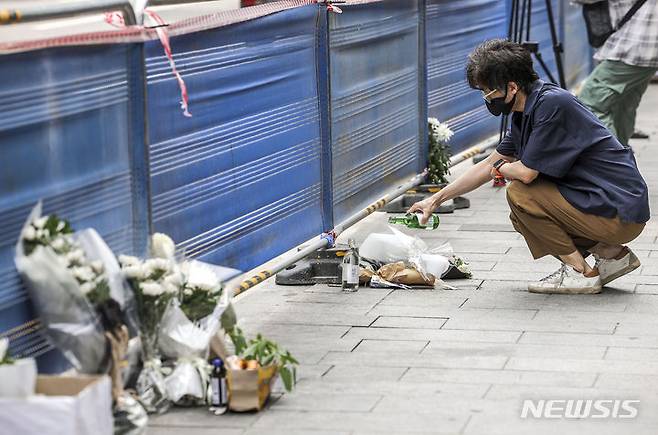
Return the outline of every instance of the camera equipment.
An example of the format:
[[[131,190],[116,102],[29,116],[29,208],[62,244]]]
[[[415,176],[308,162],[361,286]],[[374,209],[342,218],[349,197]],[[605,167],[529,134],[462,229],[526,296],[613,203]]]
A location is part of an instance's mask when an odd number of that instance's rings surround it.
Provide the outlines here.
[[[511,0],[511,9],[509,19],[508,36],[508,40],[522,44],[536,59],[549,79],[554,83],[558,83],[550,70],[544,60],[539,46],[539,42],[530,40],[530,35],[532,23],[532,10],[533,0]],[[545,0],[547,18],[549,27],[559,82],[559,85],[566,90],[566,83],[562,61],[563,45],[558,39],[553,12],[552,0]],[[504,116],[501,120],[500,137],[501,142],[508,128],[508,116]]]

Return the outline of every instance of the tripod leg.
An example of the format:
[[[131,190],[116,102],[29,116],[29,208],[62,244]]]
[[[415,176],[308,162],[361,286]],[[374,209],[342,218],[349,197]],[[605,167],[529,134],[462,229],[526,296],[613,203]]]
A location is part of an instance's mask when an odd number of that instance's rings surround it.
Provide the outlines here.
[[[552,0],[545,0],[549,23],[554,54],[560,82],[560,86],[564,89],[566,89],[566,83],[562,61],[562,50],[563,52],[562,44],[558,40],[553,13],[552,4]]]
[[[551,82],[556,83],[555,79],[553,75],[548,67],[544,61],[542,56],[540,52],[536,52],[538,53],[535,53],[535,57],[542,67],[542,68],[548,77]]]
[[[511,9],[512,13],[510,16],[509,24],[508,29],[508,35],[507,33],[508,40],[512,40],[513,30],[514,18],[513,20],[514,12],[516,9],[516,5],[518,0],[512,0]]]
[[[519,43],[522,43],[523,41],[524,25],[525,27],[527,9],[528,1],[532,2],[532,0],[523,0],[521,8],[520,20],[520,24],[518,30],[515,41]]]

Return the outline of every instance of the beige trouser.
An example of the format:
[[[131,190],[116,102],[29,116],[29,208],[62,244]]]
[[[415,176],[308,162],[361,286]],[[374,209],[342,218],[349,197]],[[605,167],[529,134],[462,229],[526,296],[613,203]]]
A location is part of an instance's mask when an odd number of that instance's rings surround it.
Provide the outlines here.
[[[623,222],[618,218],[607,218],[585,213],[572,206],[561,194],[555,184],[538,179],[527,185],[515,180],[507,187],[507,197],[511,211],[510,218],[515,229],[523,235],[535,260],[546,255],[558,256],[570,254],[577,250],[584,253],[600,242],[611,245],[622,245],[638,237],[644,228],[645,224]]]

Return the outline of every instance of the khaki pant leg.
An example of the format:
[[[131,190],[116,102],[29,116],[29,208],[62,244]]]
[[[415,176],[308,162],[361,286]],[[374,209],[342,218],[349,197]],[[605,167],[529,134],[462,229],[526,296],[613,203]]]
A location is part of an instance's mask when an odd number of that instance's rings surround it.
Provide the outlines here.
[[[516,228],[524,237],[534,258],[539,258],[548,254],[556,256],[567,255],[577,250],[582,252],[601,242],[612,245],[622,245],[636,238],[642,231],[646,224],[624,223],[617,218],[611,219],[581,212],[571,205],[561,194],[556,185],[544,180],[539,179],[528,185],[515,181],[508,186],[507,195],[511,210],[512,222]]]

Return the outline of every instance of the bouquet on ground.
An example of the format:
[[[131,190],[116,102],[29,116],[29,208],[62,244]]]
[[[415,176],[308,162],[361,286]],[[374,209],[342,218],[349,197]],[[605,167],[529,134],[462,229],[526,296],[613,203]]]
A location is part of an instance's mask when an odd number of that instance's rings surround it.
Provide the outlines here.
[[[451,151],[450,150],[449,142],[453,135],[453,131],[448,127],[447,123],[442,123],[435,118],[428,118],[429,136],[429,170],[427,179],[430,183],[437,184],[447,183],[448,181],[446,177],[449,173]]]
[[[15,264],[26,286],[46,334],[74,367],[81,373],[106,373],[111,362],[105,332],[117,333],[124,327],[124,323],[132,325],[131,316],[133,300],[131,291],[124,286],[124,281],[115,257],[103,240],[93,229],[85,229],[74,233],[70,223],[53,215],[41,216],[41,203],[37,203],[27,219],[16,246]]]
[[[194,260],[181,263],[181,268],[185,281],[177,295],[164,314],[160,330],[159,345],[163,355],[173,360],[173,371],[165,380],[169,399],[176,403],[185,404],[205,404],[208,400],[209,379],[211,368],[207,361],[210,342],[220,329],[222,315],[229,304],[229,292],[224,292],[220,279],[221,271],[215,266]]]
[[[159,331],[163,316],[173,298],[181,291],[184,281],[183,275],[174,258],[175,246],[172,240],[164,234],[156,233],[151,237],[150,250],[151,258],[143,260],[136,257],[124,255],[119,256],[121,270],[133,289],[136,301],[142,350],[143,368],[139,375],[137,382],[137,391],[147,411],[161,413],[166,411],[169,407],[164,380],[161,369],[161,360],[158,345]]]

